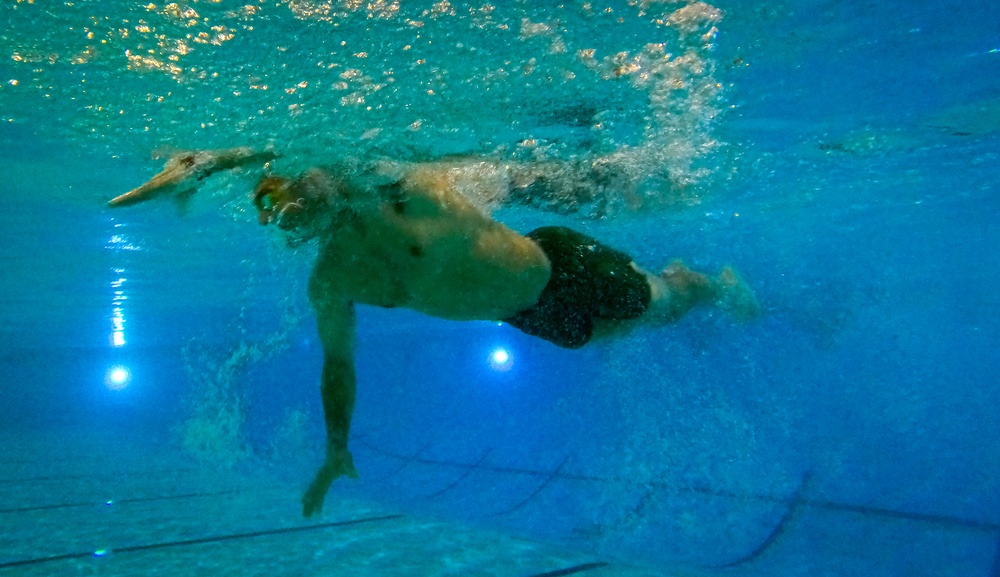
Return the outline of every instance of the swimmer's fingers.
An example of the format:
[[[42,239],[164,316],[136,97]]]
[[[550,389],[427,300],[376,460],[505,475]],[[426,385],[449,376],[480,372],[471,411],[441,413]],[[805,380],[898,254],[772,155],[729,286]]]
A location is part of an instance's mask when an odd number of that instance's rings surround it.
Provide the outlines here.
[[[184,180],[173,174],[168,173],[166,170],[155,176],[149,181],[134,189],[112,199],[108,203],[108,207],[114,207],[129,206],[150,200],[163,194],[171,192],[175,190],[177,185]]]
[[[322,509],[325,496],[329,489],[330,485],[334,479],[323,475],[322,468],[305,493],[302,499],[302,503],[303,507],[302,512],[303,517],[311,517],[319,513]]]
[[[353,464],[353,459],[350,453],[344,450],[335,457],[327,460],[318,472],[315,478],[306,491],[302,499],[304,517],[310,517],[319,513],[322,509],[325,497],[333,481],[341,477],[357,478],[359,475]]]
[[[128,206],[144,202],[165,194],[180,192],[189,192],[194,188],[189,181],[197,174],[204,175],[203,169],[207,159],[205,153],[193,152],[183,152],[172,156],[168,159],[162,171],[140,186],[114,198],[108,202],[108,206],[113,207]]]

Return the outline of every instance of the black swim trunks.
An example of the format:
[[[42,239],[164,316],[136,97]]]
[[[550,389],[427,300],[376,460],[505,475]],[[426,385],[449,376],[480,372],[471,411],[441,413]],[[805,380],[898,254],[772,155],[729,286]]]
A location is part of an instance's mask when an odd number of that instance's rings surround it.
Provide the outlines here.
[[[534,306],[503,321],[528,334],[542,338],[562,347],[575,349],[581,347],[589,341],[593,333],[595,319],[622,320],[638,318],[648,309],[651,298],[651,289],[644,275],[631,266],[632,259],[624,253],[602,245],[594,239],[565,227],[542,227],[525,235],[538,244],[551,262],[551,278]]]

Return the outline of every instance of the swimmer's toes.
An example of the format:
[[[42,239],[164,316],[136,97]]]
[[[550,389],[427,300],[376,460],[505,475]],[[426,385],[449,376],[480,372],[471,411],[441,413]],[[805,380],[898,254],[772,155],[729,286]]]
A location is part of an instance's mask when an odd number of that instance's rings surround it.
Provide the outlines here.
[[[718,306],[733,315],[736,320],[743,322],[752,320],[760,316],[762,312],[761,306],[750,286],[746,283],[732,267],[725,267],[721,272],[718,278],[718,288],[719,294],[716,301]]]

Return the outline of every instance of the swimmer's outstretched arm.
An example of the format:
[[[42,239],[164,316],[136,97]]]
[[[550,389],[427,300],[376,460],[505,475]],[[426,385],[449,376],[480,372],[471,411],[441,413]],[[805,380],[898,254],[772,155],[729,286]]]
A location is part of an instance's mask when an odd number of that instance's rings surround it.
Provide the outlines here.
[[[161,172],[142,185],[109,201],[108,206],[115,207],[136,204],[162,195],[169,194],[180,197],[194,192],[201,180],[216,172],[235,168],[252,163],[265,163],[277,157],[273,151],[256,151],[248,147],[237,147],[226,149],[199,151],[183,151],[170,156]]]
[[[316,310],[319,335],[324,352],[321,390],[326,429],[326,455],[323,463],[302,499],[304,517],[310,517],[321,511],[326,493],[333,481],[342,476],[357,478],[358,474],[353,464],[353,458],[347,447],[356,393],[356,381],[353,351],[355,320],[354,305],[349,301],[326,293],[325,289],[314,276],[310,283],[310,298]]]

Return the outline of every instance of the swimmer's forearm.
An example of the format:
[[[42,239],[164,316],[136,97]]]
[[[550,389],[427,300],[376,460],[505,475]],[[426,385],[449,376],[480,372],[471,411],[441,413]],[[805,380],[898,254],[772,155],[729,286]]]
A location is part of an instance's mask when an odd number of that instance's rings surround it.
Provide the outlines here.
[[[321,389],[325,421],[327,432],[327,452],[328,458],[347,450],[349,436],[356,395],[356,378],[353,359],[333,359],[328,356],[324,363]]]
[[[234,169],[248,164],[259,163],[266,163],[278,157],[272,150],[256,151],[248,147],[235,147],[227,149],[179,152],[168,159],[162,171],[142,185],[109,201],[107,206],[114,207],[127,206],[149,200],[164,195],[187,193],[193,192],[203,179],[219,171]]]
[[[349,357],[345,359],[328,353],[324,360],[322,383],[322,396],[327,435],[326,458],[302,499],[304,517],[310,517],[322,510],[324,499],[333,481],[342,476],[356,478],[358,474],[353,464],[353,459],[347,448],[351,418],[353,412],[356,386],[356,381],[353,360]]]

